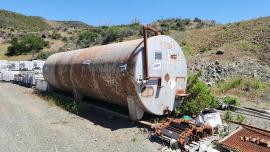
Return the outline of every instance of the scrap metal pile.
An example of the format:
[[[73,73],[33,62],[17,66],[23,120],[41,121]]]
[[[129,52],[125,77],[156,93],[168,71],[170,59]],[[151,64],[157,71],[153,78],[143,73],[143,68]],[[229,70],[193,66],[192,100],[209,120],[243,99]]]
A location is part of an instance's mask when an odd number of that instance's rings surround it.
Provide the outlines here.
[[[210,125],[206,124],[199,126],[196,125],[190,121],[181,118],[179,119],[168,119],[164,122],[156,127],[155,128],[155,133],[159,138],[168,142],[169,142],[173,139],[177,141],[179,146],[184,147],[185,145],[190,143],[194,141],[198,141],[203,138],[210,136],[212,136],[214,132],[213,128]]]

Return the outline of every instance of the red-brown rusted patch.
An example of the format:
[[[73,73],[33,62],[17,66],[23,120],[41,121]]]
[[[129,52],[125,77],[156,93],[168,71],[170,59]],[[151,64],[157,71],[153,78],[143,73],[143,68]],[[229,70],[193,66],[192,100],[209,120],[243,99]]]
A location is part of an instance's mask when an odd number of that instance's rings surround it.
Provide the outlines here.
[[[176,90],[176,94],[184,94],[185,92],[185,90],[183,89],[177,88]]]
[[[167,83],[170,79],[170,75],[167,73],[164,77],[164,78]]]
[[[150,97],[154,95],[154,90],[152,86],[148,86],[142,89],[142,96],[145,97]]]
[[[244,152],[268,152],[270,151],[270,147],[267,147],[262,144],[260,144],[260,140],[263,139],[269,141],[270,141],[270,132],[266,130],[264,132],[264,130],[246,127],[241,127],[243,128],[240,128],[228,136],[227,139],[225,136],[225,140],[221,141],[221,144],[231,149]],[[256,136],[256,140],[260,138],[259,143],[256,142],[252,142],[252,141]],[[241,139],[242,136],[242,141]],[[248,140],[251,139],[250,141]]]

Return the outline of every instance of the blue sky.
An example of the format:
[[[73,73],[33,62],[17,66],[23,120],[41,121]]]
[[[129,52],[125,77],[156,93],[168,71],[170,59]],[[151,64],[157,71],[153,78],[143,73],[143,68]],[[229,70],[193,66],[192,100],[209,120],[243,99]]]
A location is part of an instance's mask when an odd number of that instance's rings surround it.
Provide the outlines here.
[[[85,22],[92,25],[104,25],[125,24],[130,23],[131,19],[137,18],[144,24],[150,23],[154,20],[158,19],[175,17],[190,18],[198,17],[204,19],[216,20],[219,23],[226,23],[240,21],[265,16],[270,16],[270,0],[132,0],[134,1],[128,0],[0,0],[0,8],[25,14],[25,15],[40,16],[50,20],[77,20]]]

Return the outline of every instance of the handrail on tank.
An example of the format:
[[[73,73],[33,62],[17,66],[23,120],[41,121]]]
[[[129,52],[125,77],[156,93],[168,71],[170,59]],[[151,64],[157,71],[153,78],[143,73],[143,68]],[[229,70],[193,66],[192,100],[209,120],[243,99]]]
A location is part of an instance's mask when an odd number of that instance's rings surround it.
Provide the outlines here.
[[[143,26],[144,43],[144,49],[145,53],[144,51],[145,68],[146,80],[150,79],[149,78],[149,74],[148,63],[148,53],[147,40],[148,36],[147,33],[148,35],[147,31],[150,31],[155,33],[155,35],[160,35],[161,33],[155,29],[151,27],[147,26]]]

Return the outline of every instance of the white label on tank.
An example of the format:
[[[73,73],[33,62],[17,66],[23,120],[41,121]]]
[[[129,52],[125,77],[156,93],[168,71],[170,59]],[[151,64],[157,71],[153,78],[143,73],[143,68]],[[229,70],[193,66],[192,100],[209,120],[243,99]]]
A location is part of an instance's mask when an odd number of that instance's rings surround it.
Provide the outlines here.
[[[153,69],[158,70],[156,69],[161,69],[161,63],[154,63],[153,65]]]
[[[170,88],[173,89],[174,89],[174,88],[176,84],[176,82],[175,81],[170,79],[169,82]]]
[[[85,60],[81,63],[88,65],[91,63],[91,60],[89,59]]]

